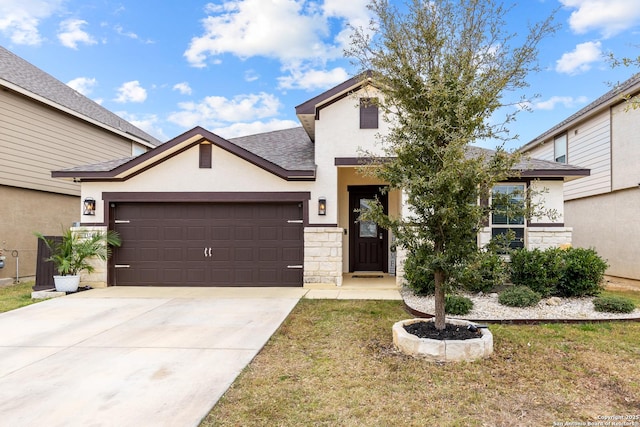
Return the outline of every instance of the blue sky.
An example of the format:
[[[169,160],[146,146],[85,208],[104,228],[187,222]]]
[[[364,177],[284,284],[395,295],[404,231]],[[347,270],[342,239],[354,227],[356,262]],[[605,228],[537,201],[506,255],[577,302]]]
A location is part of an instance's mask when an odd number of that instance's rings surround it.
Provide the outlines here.
[[[232,137],[298,126],[294,107],[352,76],[357,70],[342,53],[349,40],[348,25],[366,25],[370,17],[365,0],[220,0],[216,1],[86,0],[0,0],[0,44],[114,112],[162,140],[168,140],[197,125],[204,127],[224,137]],[[625,80],[638,70],[634,68],[611,69],[604,58],[608,52],[633,57],[640,55],[640,0],[522,0],[509,15],[509,31],[523,34],[528,23],[542,20],[558,7],[557,22],[562,28],[541,44],[539,59],[542,71],[529,77],[530,87],[524,94],[538,96],[531,105],[533,112],[522,112],[508,128],[521,138],[506,147],[515,148],[526,143],[609,90],[612,83]]]

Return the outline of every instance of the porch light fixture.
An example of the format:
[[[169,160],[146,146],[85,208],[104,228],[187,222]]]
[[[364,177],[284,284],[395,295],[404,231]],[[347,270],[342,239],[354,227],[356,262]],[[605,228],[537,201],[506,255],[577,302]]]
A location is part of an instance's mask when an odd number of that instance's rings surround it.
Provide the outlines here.
[[[318,200],[318,215],[324,216],[325,214],[326,216],[326,198],[324,197],[320,197]]]
[[[88,197],[84,199],[83,204],[84,207],[83,214],[92,216],[95,215],[96,204],[95,200],[91,197]]]

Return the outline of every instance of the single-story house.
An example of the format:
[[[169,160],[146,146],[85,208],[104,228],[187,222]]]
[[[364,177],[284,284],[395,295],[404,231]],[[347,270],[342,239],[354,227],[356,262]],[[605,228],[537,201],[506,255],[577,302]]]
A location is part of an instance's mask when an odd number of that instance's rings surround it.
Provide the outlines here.
[[[71,180],[65,182],[51,177],[51,170],[67,168],[80,164],[97,163],[115,158],[140,154],[160,144],[160,141],[8,50],[0,45],[0,285],[35,276],[37,261],[37,240],[34,235],[35,231],[50,235],[59,235],[62,230],[78,220],[81,213],[80,184]]]
[[[608,275],[640,281],[640,222],[636,221],[640,209],[640,120],[640,109],[637,104],[638,100],[627,102],[627,98],[640,96],[640,74],[636,74],[545,132],[524,146],[520,150],[532,156],[562,164],[572,163],[591,170],[591,176],[567,184],[564,188],[564,207],[567,225],[574,229],[574,246],[594,249],[609,262]]]
[[[295,107],[301,127],[230,139],[225,139],[202,128],[197,127],[140,156],[53,172],[53,176],[82,182],[82,198],[91,197],[97,201],[95,212],[82,216],[82,224],[100,229],[112,229],[121,234],[123,244],[93,281],[113,285],[264,286],[301,286],[305,283],[330,283],[340,287],[344,274],[356,272],[375,272],[402,276],[402,252],[394,253],[393,236],[373,223],[358,220],[356,209],[366,209],[370,200],[379,196],[391,215],[403,214],[403,198],[398,190],[382,196],[379,189],[386,184],[358,173],[362,164],[361,149],[380,150],[376,135],[389,129],[375,105],[366,99],[376,95],[376,89],[359,77],[355,77]],[[557,218],[528,222],[511,219],[495,220],[479,233],[480,244],[486,243],[491,235],[509,228],[515,229],[523,245],[534,247],[554,246],[571,242],[571,230],[564,226],[562,191],[564,182],[590,174],[588,170],[547,161],[531,160],[521,163],[522,178],[501,185],[522,188],[530,185],[549,188],[545,202],[560,213]]]

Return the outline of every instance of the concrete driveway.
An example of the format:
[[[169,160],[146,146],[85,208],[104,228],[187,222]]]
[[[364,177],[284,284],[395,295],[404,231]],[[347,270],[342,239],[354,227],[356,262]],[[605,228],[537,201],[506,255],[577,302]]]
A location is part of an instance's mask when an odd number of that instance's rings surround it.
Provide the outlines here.
[[[0,424],[11,426],[196,426],[284,320],[306,291],[300,288],[213,288],[113,288],[93,290],[46,301],[0,315]]]

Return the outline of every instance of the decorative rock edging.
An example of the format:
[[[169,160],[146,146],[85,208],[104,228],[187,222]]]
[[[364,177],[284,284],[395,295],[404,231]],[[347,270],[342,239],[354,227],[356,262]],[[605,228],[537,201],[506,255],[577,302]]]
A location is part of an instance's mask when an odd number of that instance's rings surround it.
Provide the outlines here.
[[[394,345],[403,353],[437,362],[470,361],[489,357],[493,352],[493,337],[490,331],[486,328],[480,329],[482,337],[465,340],[440,340],[436,339],[420,338],[406,331],[403,326],[419,322],[430,322],[434,320],[430,319],[417,318],[413,319],[403,320],[395,323],[392,328]],[[463,320],[451,319],[447,319],[447,323],[466,327],[473,322]]]
[[[464,319],[470,322],[501,324],[519,324],[524,325],[528,324],[532,325],[548,323],[561,323],[572,324],[595,323],[622,322],[640,322],[640,318],[620,318],[598,319],[567,319],[563,318],[559,319],[546,318],[542,319]],[[426,319],[430,319],[434,317],[434,315],[422,312],[411,307],[407,303],[403,301],[405,310],[406,311],[417,318]]]

